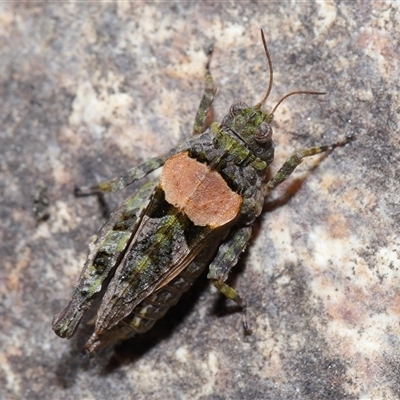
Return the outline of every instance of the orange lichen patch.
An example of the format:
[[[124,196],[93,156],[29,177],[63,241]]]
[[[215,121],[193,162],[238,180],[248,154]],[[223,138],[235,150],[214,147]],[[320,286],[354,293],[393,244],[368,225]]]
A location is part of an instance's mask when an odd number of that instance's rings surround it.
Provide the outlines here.
[[[195,225],[202,226],[208,226],[215,228],[222,226],[233,220],[239,213],[242,202],[241,196],[231,190],[223,178],[218,172],[210,170],[206,164],[203,164],[194,159],[190,158],[187,152],[183,152],[171,157],[165,164],[162,172],[161,181],[161,188],[164,189],[166,201],[184,212]]]

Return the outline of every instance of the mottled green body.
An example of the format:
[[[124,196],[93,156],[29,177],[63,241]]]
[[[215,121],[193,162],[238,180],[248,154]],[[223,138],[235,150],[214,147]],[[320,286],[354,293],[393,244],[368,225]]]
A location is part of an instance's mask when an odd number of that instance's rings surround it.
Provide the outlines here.
[[[217,229],[211,229],[194,225],[187,216],[165,201],[163,191],[158,187],[141,221],[121,263],[108,286],[97,316],[95,335],[91,338],[87,348],[93,350],[112,337],[128,337],[135,333],[140,333],[150,328],[158,318],[162,317],[169,307],[177,302],[180,296],[193,282],[196,277],[210,262],[220,241],[226,237],[232,227],[245,226],[252,223],[262,210],[263,200],[262,189],[268,164],[257,158],[230,130],[213,127],[198,138],[196,145],[189,149],[190,157],[208,165],[221,174],[231,188],[243,198],[242,208],[234,223]],[[200,261],[196,258],[202,249],[208,249],[201,256]],[[178,277],[166,284],[168,280],[177,275]],[[123,297],[124,301],[118,301]]]
[[[150,182],[145,185],[134,195],[125,200],[113,213],[110,218],[90,244],[88,257],[80,277],[78,285],[75,286],[71,300],[69,304],[60,314],[56,315],[53,321],[53,328],[60,337],[65,337],[70,338],[74,333],[83,315],[90,307],[95,297],[101,290],[104,282],[107,281],[118,263],[123,257],[136,231],[137,226],[144,213],[155,190],[156,182]]]
[[[245,310],[245,304],[236,291],[225,283],[231,269],[237,262],[240,255],[245,249],[251,236],[253,223],[262,211],[265,196],[290,175],[303,158],[326,151],[345,144],[353,138],[327,146],[313,148],[298,152],[288,159],[272,180],[267,181],[266,172],[274,157],[271,123],[275,109],[269,115],[260,108],[270,92],[272,81],[272,69],[270,86],[262,102],[253,107],[240,102],[233,105],[220,124],[214,123],[204,133],[181,144],[163,156],[158,157],[130,170],[124,175],[111,181],[102,183],[92,189],[106,191],[115,191],[121,189],[167,163],[162,173],[161,183],[153,182],[144,186],[117,209],[91,245],[88,258],[69,305],[53,320],[53,329],[59,336],[68,338],[72,336],[84,313],[90,306],[95,296],[104,288],[105,292],[96,318],[95,331],[85,347],[91,353],[100,347],[146,331],[174,305],[202,271],[209,266],[208,277],[225,296],[233,300]],[[202,188],[222,184],[211,180],[217,173],[225,188],[223,193],[239,199],[238,208],[228,215],[217,215],[216,224],[195,224],[197,213],[202,214],[207,203],[225,200],[213,197],[212,191],[203,194]],[[195,134],[201,130],[216,90],[207,63],[206,88],[194,125]],[[189,165],[194,171],[185,185],[193,185],[193,190],[180,191],[179,182],[185,182],[185,176],[175,176],[167,166],[176,164],[169,162],[175,154],[181,157],[174,157],[183,174]],[[264,47],[271,67],[269,54],[263,37]],[[178,199],[174,206],[165,199]],[[314,92],[294,92],[288,95],[301,93],[322,94]],[[190,205],[191,214],[183,212]],[[181,192],[186,193],[183,198],[178,198]]]

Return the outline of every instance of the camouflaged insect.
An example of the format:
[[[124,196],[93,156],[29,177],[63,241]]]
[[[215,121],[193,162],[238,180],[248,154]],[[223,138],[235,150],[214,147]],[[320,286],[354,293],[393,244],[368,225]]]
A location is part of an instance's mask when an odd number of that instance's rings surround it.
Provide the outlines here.
[[[53,321],[53,330],[61,337],[69,338],[73,336],[83,316],[101,290],[106,289],[97,314],[94,332],[84,348],[90,353],[105,345],[117,342],[150,329],[192,284],[205,268],[209,267],[208,277],[222,293],[245,309],[245,304],[236,291],[225,283],[229,273],[246,247],[252,233],[253,222],[261,213],[266,195],[292,173],[304,158],[334,149],[349,142],[352,137],[330,145],[312,148],[294,153],[271,180],[267,180],[267,170],[274,158],[271,123],[275,110],[284,99],[295,94],[325,94],[318,92],[300,91],[289,93],[280,100],[270,114],[261,109],[271,90],[273,78],[272,65],[262,30],[261,33],[270,72],[270,83],[266,94],[260,103],[251,107],[242,102],[234,103],[220,124],[214,123],[202,134],[186,141],[162,156],[154,158],[128,171],[125,175],[94,187],[81,189],[80,194],[96,191],[113,192],[132,184],[163,165],[161,180],[148,183],[118,207],[90,245],[88,257],[69,304]],[[207,62],[205,91],[195,120],[194,133],[200,133],[216,91]],[[248,330],[244,313],[243,326]]]

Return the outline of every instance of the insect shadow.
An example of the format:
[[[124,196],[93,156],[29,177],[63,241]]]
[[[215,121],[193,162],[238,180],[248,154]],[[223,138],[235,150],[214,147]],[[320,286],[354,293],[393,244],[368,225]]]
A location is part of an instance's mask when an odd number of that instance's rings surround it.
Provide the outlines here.
[[[286,205],[300,190],[308,178],[319,166],[325,158],[329,156],[329,152],[327,152],[322,154],[317,158],[313,161],[313,165],[308,167],[306,170],[301,171],[301,176],[293,177],[285,186],[280,195],[274,198],[268,197],[265,200],[262,214],[268,213],[280,208]],[[257,227],[261,224],[257,223],[254,231],[253,238],[257,236],[258,232]],[[259,218],[256,222],[260,220]]]

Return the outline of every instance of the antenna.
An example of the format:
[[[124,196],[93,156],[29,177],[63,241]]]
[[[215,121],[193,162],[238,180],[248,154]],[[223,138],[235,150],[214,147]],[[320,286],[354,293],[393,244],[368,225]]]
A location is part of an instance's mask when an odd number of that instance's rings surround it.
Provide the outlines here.
[[[280,104],[287,98],[293,95],[301,94],[314,95],[324,95],[327,93],[323,92],[305,91],[296,91],[289,93],[282,97],[272,110],[271,115],[274,115],[274,113]]]
[[[266,56],[267,57],[270,74],[269,75],[269,83],[267,91],[261,102],[256,105],[255,108],[261,108],[261,107],[269,97],[272,88],[273,80],[273,69],[271,59],[266,42],[264,32],[261,28],[261,35]],[[322,95],[326,94],[325,92],[305,91],[295,91],[287,94],[279,100],[279,101],[275,106],[270,114],[272,117],[280,104],[287,98],[293,95],[303,94],[310,95]]]
[[[267,91],[264,97],[261,101],[261,102],[256,105],[256,108],[261,108],[261,107],[265,102],[268,98],[272,88],[273,80],[273,70],[272,63],[269,52],[267,46],[263,29],[261,29],[261,35],[265,52],[268,61],[269,71],[270,72],[269,77],[269,83]]]

